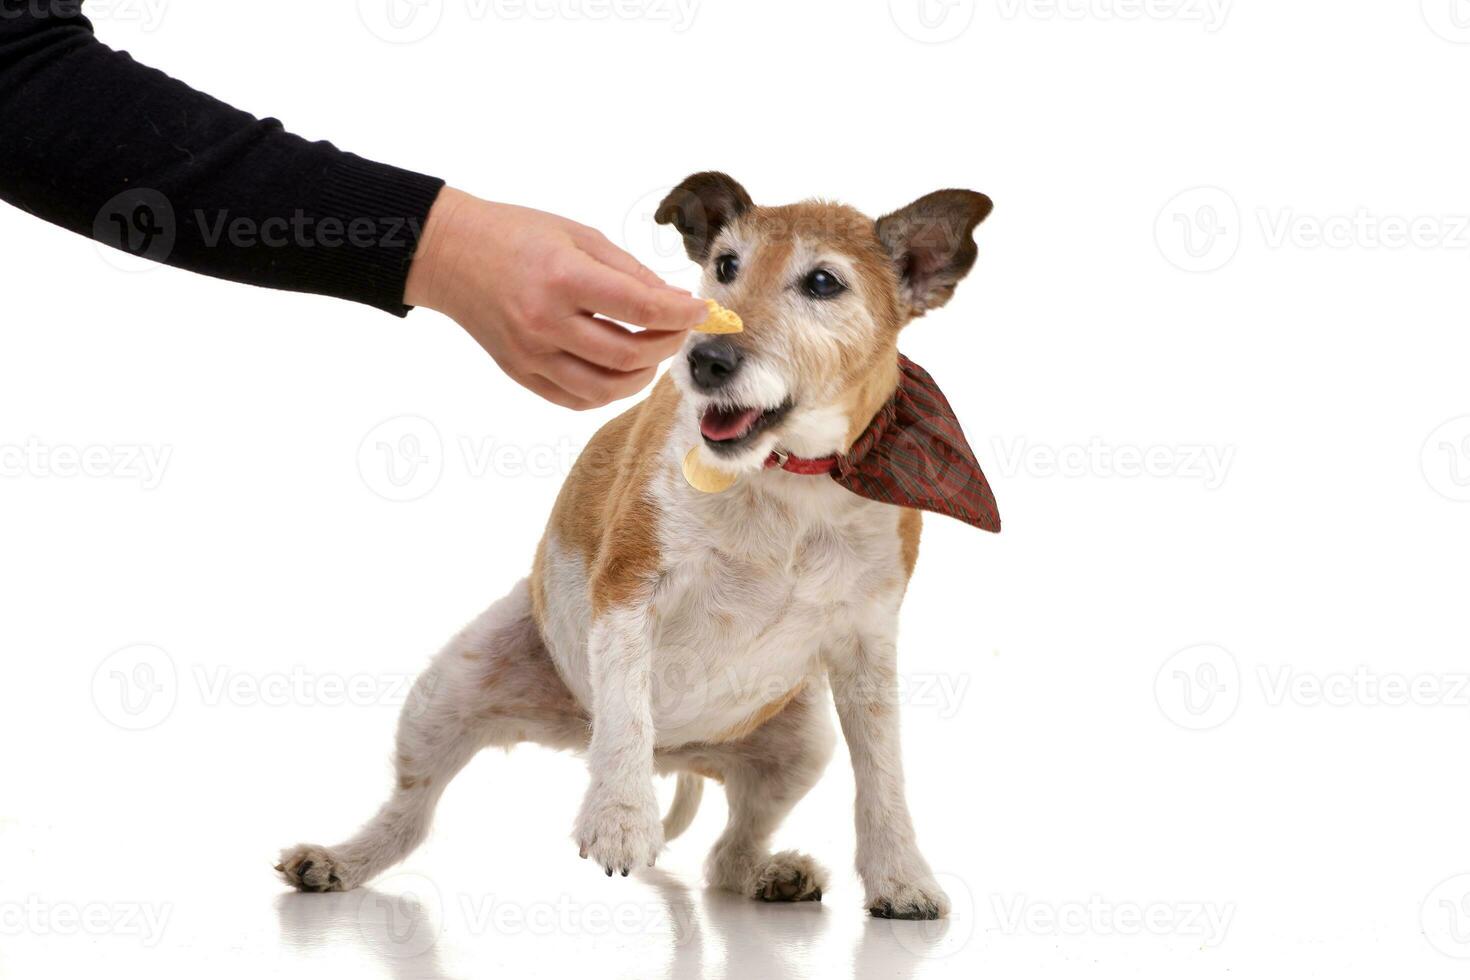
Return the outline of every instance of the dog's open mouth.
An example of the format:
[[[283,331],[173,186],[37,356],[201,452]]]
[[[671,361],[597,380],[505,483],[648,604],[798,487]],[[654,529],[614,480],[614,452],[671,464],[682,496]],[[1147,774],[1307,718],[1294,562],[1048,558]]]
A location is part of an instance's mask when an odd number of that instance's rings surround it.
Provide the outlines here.
[[[707,445],[718,452],[732,452],[744,447],[758,434],[768,429],[786,415],[791,406],[789,401],[775,408],[769,409],[730,407],[714,405],[706,409],[700,421],[700,431]]]

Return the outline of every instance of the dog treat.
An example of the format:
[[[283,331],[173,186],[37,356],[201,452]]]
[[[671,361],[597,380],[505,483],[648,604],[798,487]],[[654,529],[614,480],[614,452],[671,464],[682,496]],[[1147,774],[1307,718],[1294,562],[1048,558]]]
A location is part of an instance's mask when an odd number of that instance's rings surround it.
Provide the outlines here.
[[[691,487],[703,493],[721,493],[736,482],[736,476],[725,471],[706,465],[699,457],[700,448],[696,445],[684,457],[682,468],[683,475]]]
[[[739,315],[725,308],[713,299],[706,299],[706,304],[709,310],[709,315],[705,321],[694,328],[698,332],[713,334],[727,334],[743,332],[743,322]]]

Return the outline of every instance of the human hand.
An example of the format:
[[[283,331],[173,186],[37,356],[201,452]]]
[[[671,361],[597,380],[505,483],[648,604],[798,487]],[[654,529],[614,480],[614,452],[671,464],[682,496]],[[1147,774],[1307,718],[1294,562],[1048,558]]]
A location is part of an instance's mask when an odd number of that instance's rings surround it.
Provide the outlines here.
[[[685,291],[670,286],[594,229],[536,210],[485,201],[446,186],[431,209],[406,286],[404,303],[434,309],[456,320],[514,381],[557,404],[583,411],[639,392],[654,378],[658,364],[679,350],[689,330],[706,318],[706,306]],[[645,329],[628,330],[613,319]]]

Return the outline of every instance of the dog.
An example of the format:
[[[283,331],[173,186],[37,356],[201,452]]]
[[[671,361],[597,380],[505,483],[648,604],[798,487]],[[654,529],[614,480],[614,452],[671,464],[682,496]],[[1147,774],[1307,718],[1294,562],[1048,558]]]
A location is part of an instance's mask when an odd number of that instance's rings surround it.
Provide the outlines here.
[[[824,771],[835,745],[828,704],[833,702],[855,768],[857,869],[873,916],[932,920],[948,914],[950,903],[918,847],[904,792],[897,706],[896,631],[899,609],[918,556],[921,510],[860,496],[830,477],[833,467],[892,402],[901,383],[897,338],[907,323],[946,303],[976,261],[975,229],[991,211],[991,199],[972,191],[940,190],[876,221],[847,206],[821,202],[762,208],[727,174],[703,173],[686,178],[662,203],[654,219],[679,231],[687,254],[703,268],[702,293],[742,315],[744,332],[717,337],[694,333],[646,399],[602,428],[579,457],[560,492],[528,577],[459,633],[416,681],[398,725],[393,795],[356,836],[334,847],[301,844],[283,851],[276,871],[303,891],[352,890],[404,858],[424,840],[436,802],[451,779],[482,748],[530,742],[586,754],[591,778],[572,834],[581,854],[610,875],[652,865],[664,844],[691,825],[706,777],[724,784],[729,820],[705,864],[709,884],[766,901],[820,901],[829,876],[811,856],[767,849],[775,829]],[[677,774],[674,802],[661,820],[655,793],[655,775]],[[690,464],[731,484],[717,493],[701,492],[686,476]],[[792,466],[793,460],[828,461],[829,470]]]

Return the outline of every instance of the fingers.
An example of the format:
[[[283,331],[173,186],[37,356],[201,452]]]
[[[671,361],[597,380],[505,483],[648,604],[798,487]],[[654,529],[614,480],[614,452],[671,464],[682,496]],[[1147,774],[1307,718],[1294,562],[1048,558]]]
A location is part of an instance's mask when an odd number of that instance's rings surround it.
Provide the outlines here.
[[[542,358],[535,367],[535,374],[575,398],[580,398],[585,404],[568,407],[593,408],[635,394],[648,385],[657,373],[652,367],[628,372],[612,371],[587,362],[566,353],[559,353]]]
[[[592,364],[619,372],[627,372],[656,367],[681,349],[687,335],[686,331],[631,331],[603,318],[579,314],[565,320],[556,338],[557,344],[565,351]]]
[[[671,285],[641,263],[634,256],[613,244],[601,233],[591,228],[577,241],[581,248],[594,258],[612,268],[631,276],[648,285],[667,289],[683,295],[690,295],[687,291]]]
[[[546,400],[556,405],[576,411],[584,411],[598,406],[589,400],[574,394],[559,386],[542,376],[533,374],[514,378],[519,384]]]
[[[565,284],[573,300],[582,311],[602,315],[651,330],[670,331],[685,331],[697,325],[706,317],[707,310],[702,301],[672,290],[651,286],[635,277],[585,255],[567,277]]]

